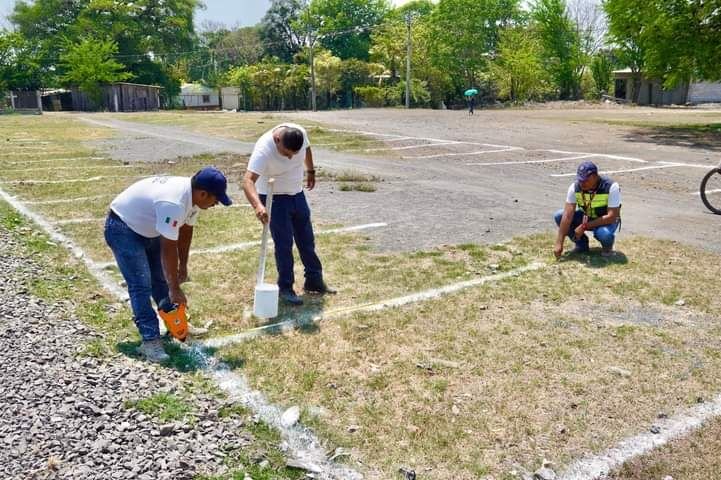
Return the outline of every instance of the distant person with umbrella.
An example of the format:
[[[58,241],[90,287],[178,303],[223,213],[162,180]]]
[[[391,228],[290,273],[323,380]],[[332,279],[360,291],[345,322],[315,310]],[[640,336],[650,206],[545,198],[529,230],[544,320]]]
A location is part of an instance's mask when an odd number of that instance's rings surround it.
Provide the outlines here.
[[[475,95],[477,95],[479,90],[471,88],[473,89],[468,89],[464,94],[468,99],[468,111],[469,115],[474,115],[475,101]]]

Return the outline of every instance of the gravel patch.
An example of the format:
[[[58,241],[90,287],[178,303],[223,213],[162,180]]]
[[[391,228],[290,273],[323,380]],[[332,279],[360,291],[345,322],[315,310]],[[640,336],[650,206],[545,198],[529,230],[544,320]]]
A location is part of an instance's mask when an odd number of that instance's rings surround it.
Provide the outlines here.
[[[162,424],[138,410],[125,408],[123,403],[163,392],[171,394],[182,390],[181,373],[133,360],[121,355],[98,359],[77,354],[85,343],[101,336],[74,319],[64,303],[49,305],[28,293],[25,281],[43,274],[42,269],[30,259],[19,256],[20,247],[9,233],[0,228],[0,345],[2,368],[0,393],[0,478],[7,479],[189,479],[200,473],[224,473],[223,461],[229,451],[250,447],[254,440],[239,417],[218,418],[217,412],[225,401],[204,393],[194,393],[187,400],[194,410],[194,421]]]

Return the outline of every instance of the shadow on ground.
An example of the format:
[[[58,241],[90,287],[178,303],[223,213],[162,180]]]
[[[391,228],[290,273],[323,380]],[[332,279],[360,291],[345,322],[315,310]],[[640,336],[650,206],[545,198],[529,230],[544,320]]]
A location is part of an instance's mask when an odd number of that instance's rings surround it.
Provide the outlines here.
[[[680,127],[658,127],[640,128],[630,131],[624,136],[627,141],[639,143],[649,143],[653,144],[710,150],[717,152],[721,152],[721,123],[714,123],[712,124],[691,125]]]
[[[588,253],[568,253],[559,259],[560,262],[567,262],[574,261],[585,265],[591,268],[604,268],[613,265],[624,265],[628,263],[628,258],[622,251],[614,251],[614,255],[609,257],[602,257],[600,248],[592,248]]]

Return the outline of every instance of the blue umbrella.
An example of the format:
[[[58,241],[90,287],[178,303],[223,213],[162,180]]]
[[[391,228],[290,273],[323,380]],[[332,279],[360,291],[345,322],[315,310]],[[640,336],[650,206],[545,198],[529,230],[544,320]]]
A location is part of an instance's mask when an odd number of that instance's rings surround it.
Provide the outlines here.
[[[476,95],[478,94],[478,90],[473,88],[465,91],[464,95],[467,96],[471,96]]]

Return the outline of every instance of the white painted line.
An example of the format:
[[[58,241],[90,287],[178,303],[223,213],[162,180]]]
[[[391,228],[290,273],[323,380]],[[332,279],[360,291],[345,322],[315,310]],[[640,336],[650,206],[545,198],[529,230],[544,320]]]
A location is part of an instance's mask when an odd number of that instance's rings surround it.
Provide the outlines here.
[[[260,241],[250,241],[238,243],[223,245],[201,249],[194,249],[190,251],[190,255],[219,254],[244,250],[260,245]],[[387,226],[387,223],[372,223],[360,225],[324,230],[315,233],[315,235],[327,235],[341,233],[347,233],[376,228],[382,228]],[[103,262],[97,264],[102,268],[107,268],[115,266],[115,262]]]
[[[24,203],[27,205],[53,205],[57,204],[70,203],[81,202],[100,199],[104,198],[108,198],[113,196],[116,194],[104,194],[102,195],[98,195],[82,197],[70,198],[55,199],[51,200],[33,201],[25,201]]]
[[[359,312],[373,312],[403,306],[433,299],[469,288],[518,276],[525,272],[543,269],[546,265],[542,263],[533,263],[526,266],[510,271],[474,279],[391,299],[375,303],[371,303],[333,310],[318,315],[314,314],[313,318],[298,318],[251,329],[238,334],[204,340],[202,345],[212,348],[219,348],[242,342],[271,333],[291,331],[304,324],[313,323],[336,318]]]
[[[37,224],[48,233],[51,239],[65,246],[73,255],[84,263],[90,272],[98,281],[103,287],[120,300],[127,299],[127,292],[117,284],[113,278],[96,263],[91,260],[80,247],[79,247],[69,238],[60,232],[40,215],[32,211],[17,199],[0,188],[0,197],[12,206],[17,211]]]
[[[368,139],[354,140],[354,143],[361,142],[376,142],[380,141],[388,143],[392,142],[396,142],[410,140],[414,140],[414,137],[400,137],[396,138],[391,138],[382,140],[372,139]],[[335,143],[315,143],[310,146],[320,147],[321,146],[325,147],[330,146],[336,146],[345,145],[349,142],[339,142]]]
[[[711,190],[707,190],[706,192],[707,196],[708,194],[721,193],[721,189],[713,189]],[[702,192],[698,191],[696,192],[690,192],[689,194],[691,195],[700,196]]]
[[[425,137],[407,137],[410,139],[425,140],[425,141],[442,143],[443,142],[450,142],[481,146],[486,146],[498,148],[521,148],[519,147],[514,147],[506,145],[499,145],[493,144],[462,141],[454,141],[446,139],[440,139]],[[327,131],[338,132],[353,133],[365,135],[399,138],[401,137],[400,135],[379,133],[374,132],[350,130],[338,129],[326,129]]]
[[[0,156],[6,157],[27,156],[36,156],[40,154],[36,152],[0,152]],[[56,151],[42,151],[41,153],[44,155],[61,154],[67,152],[67,150],[58,150]]]
[[[711,165],[691,163],[677,162],[660,161],[657,163],[669,165],[674,165],[692,168],[704,169],[709,170],[715,169],[719,167],[719,165]]]
[[[243,402],[266,423],[280,431],[282,437],[289,446],[288,456],[310,464],[310,468],[324,478],[338,480],[362,480],[362,476],[351,469],[328,460],[324,449],[319,439],[308,429],[299,424],[289,427],[285,426],[280,420],[282,411],[279,407],[268,402],[260,392],[252,389],[241,375],[230,371],[227,365],[218,362],[202,349],[190,347],[189,349],[203,366],[203,368],[213,376],[220,387],[228,393],[232,399]],[[127,292],[118,285],[110,275],[87,257],[81,248],[77,246],[67,237],[59,232],[42,217],[29,209],[23,204],[0,188],[0,197],[19,212],[33,221],[46,231],[50,237],[70,250],[74,256],[82,260],[90,272],[104,288],[121,301],[127,299]]]
[[[500,149],[486,150],[477,151],[462,153],[449,153],[429,155],[411,156],[403,156],[402,159],[430,159],[446,157],[467,156],[487,154],[491,153],[506,152],[524,150],[520,147],[509,147]]]
[[[88,217],[86,218],[76,218],[68,219],[53,221],[52,224],[57,226],[78,224],[104,221],[106,217]]]
[[[387,147],[367,149],[361,150],[365,152],[384,151],[395,151],[406,150],[447,145],[456,145],[462,142],[449,141],[449,142],[428,143],[424,144],[407,146],[399,147]]]
[[[17,169],[9,169],[2,171],[5,173],[17,173],[37,171],[44,171],[67,170],[71,169],[76,170],[80,168],[86,169],[120,169],[135,168],[139,165],[113,165],[107,166],[101,165],[97,166],[79,165],[75,165],[73,166],[60,166],[44,167],[40,167]]]
[[[648,163],[648,161],[643,159],[633,157],[623,156],[608,154],[604,154],[584,152],[569,151],[549,149],[538,149],[537,151],[555,153],[563,154],[580,155],[587,155],[612,159],[619,160],[624,160],[633,162],[644,163]]]
[[[596,456],[588,456],[578,460],[571,464],[564,473],[560,475],[559,480],[593,480],[604,478],[613,470],[621,466],[632,458],[645,454],[675,439],[686,435],[699,428],[706,422],[715,417],[721,416],[721,394],[712,401],[703,403],[667,419],[659,419],[654,421],[655,425],[660,428],[660,433],[656,434],[646,432],[624,440],[612,448]]]
[[[0,184],[20,185],[33,184],[55,184],[78,183],[82,183],[93,182],[106,179],[133,178],[144,178],[143,176],[133,175],[122,175],[120,176],[97,176],[85,178],[77,178],[61,180],[31,180],[33,179],[24,180],[0,181]]]
[[[5,165],[13,166],[22,165],[35,164],[55,162],[66,161],[74,161],[97,160],[109,160],[105,157],[65,157],[63,158],[58,158],[38,160],[22,161],[7,162],[7,163],[0,161]]]
[[[595,155],[581,155],[581,156],[539,160],[520,161],[500,162],[474,163],[467,163],[466,166],[486,166],[509,165],[532,164],[540,164],[558,162],[574,160],[593,157]]]
[[[601,174],[609,174],[626,173],[658,169],[682,167],[686,165],[680,164],[666,164],[664,165],[660,165],[621,170],[598,172]],[[576,176],[575,171],[574,173],[558,174],[551,174],[550,177],[569,177]]]

